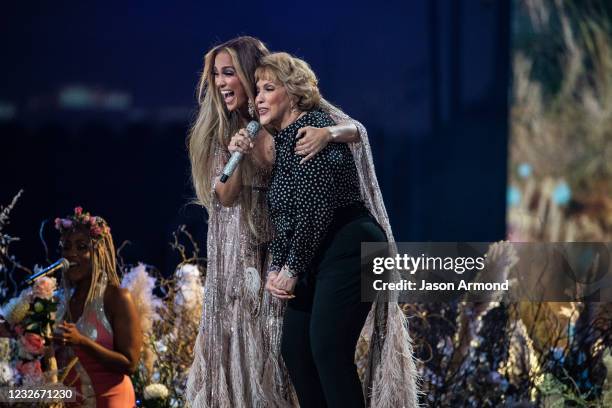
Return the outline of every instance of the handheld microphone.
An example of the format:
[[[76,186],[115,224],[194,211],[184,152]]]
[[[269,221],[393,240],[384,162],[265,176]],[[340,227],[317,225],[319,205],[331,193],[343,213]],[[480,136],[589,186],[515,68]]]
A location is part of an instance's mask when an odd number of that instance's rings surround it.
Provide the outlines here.
[[[25,285],[30,285],[34,283],[38,279],[42,277],[53,273],[59,270],[65,271],[72,265],[74,265],[74,263],[71,264],[67,259],[62,258],[57,261],[49,266],[34,274],[27,278],[24,282]]]
[[[236,151],[231,155],[230,159],[224,168],[220,180],[224,184],[227,180],[233,173],[235,169],[241,160],[243,156],[241,152]],[[261,127],[258,121],[250,121],[246,127],[246,129],[250,139],[253,140],[257,135]]]

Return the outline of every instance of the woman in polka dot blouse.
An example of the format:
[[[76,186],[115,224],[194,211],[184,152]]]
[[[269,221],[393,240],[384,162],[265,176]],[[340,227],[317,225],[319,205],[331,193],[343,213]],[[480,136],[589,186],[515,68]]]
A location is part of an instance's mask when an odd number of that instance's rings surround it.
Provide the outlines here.
[[[256,106],[262,123],[275,133],[276,161],[273,169],[268,198],[270,215],[275,231],[271,247],[272,261],[266,287],[275,297],[290,300],[285,315],[282,343],[282,354],[296,390],[301,407],[365,407],[364,397],[354,361],[355,346],[371,305],[360,300],[360,242],[386,242],[385,233],[366,208],[360,196],[359,181],[354,159],[346,144],[329,144],[316,156],[304,164],[294,152],[297,130],[306,126],[321,128],[335,124],[329,115],[318,109],[320,98],[316,78],[307,63],[282,52],[265,56],[256,72],[257,88]]]

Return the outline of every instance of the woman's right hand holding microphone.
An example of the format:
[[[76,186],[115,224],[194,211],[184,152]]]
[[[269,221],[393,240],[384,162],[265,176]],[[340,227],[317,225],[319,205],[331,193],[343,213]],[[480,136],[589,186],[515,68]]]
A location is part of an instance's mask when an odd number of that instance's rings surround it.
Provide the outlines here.
[[[245,128],[241,129],[232,137],[228,146],[228,149],[231,154],[237,151],[243,154],[248,154],[253,150],[254,145],[248,134]]]

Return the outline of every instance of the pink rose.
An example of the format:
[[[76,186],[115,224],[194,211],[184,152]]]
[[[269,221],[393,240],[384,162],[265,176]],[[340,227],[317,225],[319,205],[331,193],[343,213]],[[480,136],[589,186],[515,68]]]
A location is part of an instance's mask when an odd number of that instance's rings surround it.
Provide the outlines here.
[[[43,299],[51,299],[51,298],[56,287],[56,283],[54,278],[46,277],[42,277],[37,280],[34,285],[33,290],[33,296]]]
[[[21,336],[20,340],[21,344],[26,351],[31,354],[36,355],[42,354],[44,350],[44,339],[40,335],[33,333],[28,332]]]
[[[67,229],[71,229],[73,225],[73,222],[70,220],[66,219],[62,219],[61,221],[62,225],[63,228]]]
[[[16,364],[16,368],[19,373],[23,376],[26,383],[32,383],[41,382],[43,378],[43,374],[40,361],[35,359],[34,361],[24,362],[20,361]]]
[[[95,216],[92,216],[89,221],[92,226],[96,224],[97,220]]]
[[[83,211],[82,207],[78,206],[74,209],[75,215],[77,215],[77,216],[82,214],[82,209]]]
[[[91,236],[97,237],[101,235],[102,234],[102,230],[99,226],[95,226],[90,229]]]

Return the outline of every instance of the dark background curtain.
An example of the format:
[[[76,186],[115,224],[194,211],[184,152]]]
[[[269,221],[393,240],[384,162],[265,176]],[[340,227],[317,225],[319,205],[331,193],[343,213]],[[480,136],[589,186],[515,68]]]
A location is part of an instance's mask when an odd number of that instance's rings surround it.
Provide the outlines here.
[[[21,238],[11,250],[27,266],[46,261],[37,235],[40,221],[69,213],[76,204],[109,219],[117,245],[126,240],[132,241],[123,254],[128,262],[144,261],[170,273],[178,260],[168,244],[176,227],[184,223],[205,248],[205,211],[188,204],[192,197],[185,139],[195,108],[194,91],[205,52],[213,45],[239,35],[257,36],[273,50],[287,51],[307,60],[318,75],[324,96],[367,126],[378,176],[397,241],[490,241],[504,238],[505,226],[509,69],[510,2],[506,0],[406,0],[385,2],[321,1],[294,3],[284,1],[254,2],[106,2],[91,4],[73,1],[13,4],[5,6],[0,27],[3,54],[0,81],[0,152],[2,171],[0,205],[7,205],[19,188],[26,190],[4,232]],[[43,232],[54,250],[57,236],[49,225]],[[86,90],[85,97],[73,89]]]

